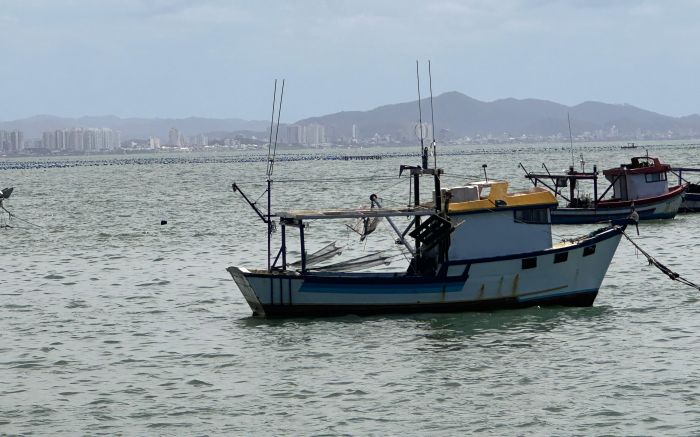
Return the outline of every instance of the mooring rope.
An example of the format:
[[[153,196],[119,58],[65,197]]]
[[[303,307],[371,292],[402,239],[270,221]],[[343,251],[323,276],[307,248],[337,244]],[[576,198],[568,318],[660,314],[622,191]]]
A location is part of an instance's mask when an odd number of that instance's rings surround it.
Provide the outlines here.
[[[4,210],[8,215],[11,219],[15,219],[28,224],[35,227],[43,229],[43,226],[38,225],[20,217],[8,210],[1,204],[0,205],[0,209]]]
[[[679,282],[690,287],[700,290],[700,286],[684,278],[660,262],[655,258],[645,251],[635,242],[623,231],[622,233],[633,246],[648,259],[649,265],[653,265],[666,275],[671,279]]]

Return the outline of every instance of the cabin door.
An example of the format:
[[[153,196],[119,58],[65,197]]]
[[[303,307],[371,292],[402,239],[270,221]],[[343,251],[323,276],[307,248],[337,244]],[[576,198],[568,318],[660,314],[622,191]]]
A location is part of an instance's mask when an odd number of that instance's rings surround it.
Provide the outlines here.
[[[628,200],[627,178],[621,175],[615,183],[614,190],[616,198],[623,200]]]

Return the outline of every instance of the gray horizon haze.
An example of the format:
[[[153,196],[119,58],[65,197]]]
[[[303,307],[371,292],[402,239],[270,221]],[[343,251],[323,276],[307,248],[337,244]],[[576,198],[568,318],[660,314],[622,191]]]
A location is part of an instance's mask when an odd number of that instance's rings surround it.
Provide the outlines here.
[[[273,78],[287,78],[282,119],[287,122],[340,111],[365,110],[386,104],[416,100],[415,59],[422,60],[423,95],[427,95],[427,58],[432,60],[434,94],[455,90],[485,102],[511,97],[549,100],[571,106],[587,101],[629,104],[674,117],[700,113],[696,81],[700,74],[700,27],[696,26],[700,3],[682,0],[670,4],[655,0],[588,1],[508,0],[493,2],[484,0],[388,1],[328,1],[262,2],[211,0],[111,0],[99,1],[0,0],[0,83],[4,84],[0,108],[0,120],[7,121],[43,114],[67,117],[114,115],[121,117],[182,118],[188,116],[269,120]]]

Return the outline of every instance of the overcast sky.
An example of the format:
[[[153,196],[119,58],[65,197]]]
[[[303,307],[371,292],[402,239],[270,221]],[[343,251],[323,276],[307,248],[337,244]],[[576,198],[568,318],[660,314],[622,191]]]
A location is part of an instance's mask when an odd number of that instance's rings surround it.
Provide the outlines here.
[[[673,116],[700,113],[700,1],[588,0],[422,0],[283,1],[191,0],[0,0],[0,121],[40,114],[71,116],[112,114],[124,117],[178,117],[193,116],[268,119],[274,77],[287,78],[283,122],[343,110],[359,110],[415,99],[415,60],[432,59],[434,94],[455,90],[485,101],[509,97],[546,99],[572,105],[589,100],[630,104]]]

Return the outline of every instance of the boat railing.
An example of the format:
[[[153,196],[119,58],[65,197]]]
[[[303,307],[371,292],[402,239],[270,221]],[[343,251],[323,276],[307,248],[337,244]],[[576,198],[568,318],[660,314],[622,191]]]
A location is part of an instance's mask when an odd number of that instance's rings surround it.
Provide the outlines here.
[[[684,183],[684,182],[693,185],[697,184],[683,177],[683,173],[700,173],[700,168],[680,167],[672,167],[670,170],[674,175],[678,177],[678,184],[680,185]]]

